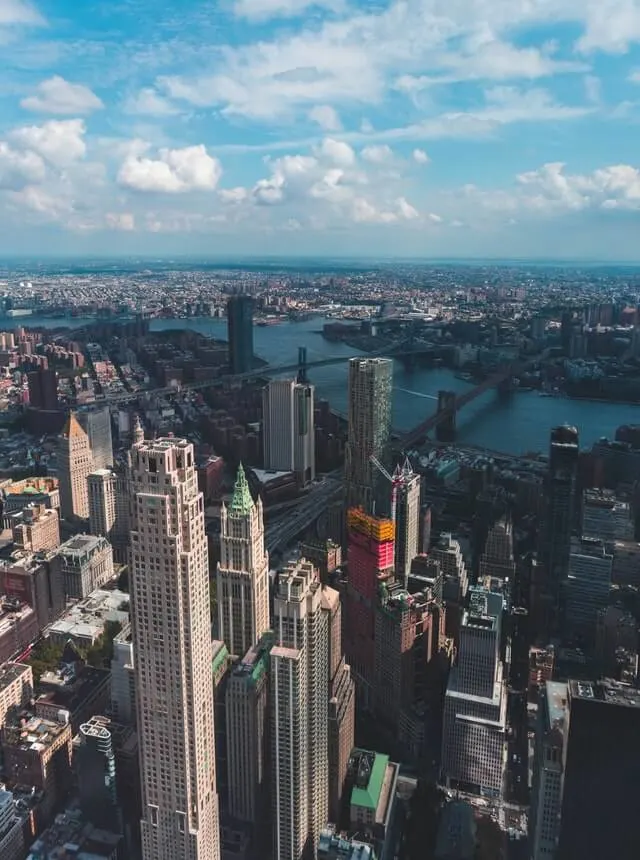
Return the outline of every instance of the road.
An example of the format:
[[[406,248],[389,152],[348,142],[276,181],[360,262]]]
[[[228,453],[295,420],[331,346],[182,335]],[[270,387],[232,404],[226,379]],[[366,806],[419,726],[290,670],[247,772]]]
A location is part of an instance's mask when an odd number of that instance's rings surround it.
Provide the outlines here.
[[[273,555],[288,548],[295,539],[313,523],[332,502],[341,498],[343,491],[342,481],[334,477],[327,477],[322,482],[312,489],[307,497],[301,502],[299,506],[275,522],[269,524],[266,530],[266,546],[269,554]]]

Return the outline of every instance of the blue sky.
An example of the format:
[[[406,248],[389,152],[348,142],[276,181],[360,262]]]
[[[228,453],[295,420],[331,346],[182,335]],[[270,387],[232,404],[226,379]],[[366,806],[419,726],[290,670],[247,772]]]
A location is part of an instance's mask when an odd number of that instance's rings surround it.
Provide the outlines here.
[[[228,255],[469,256],[640,260],[640,0],[180,0],[0,0],[0,254]]]

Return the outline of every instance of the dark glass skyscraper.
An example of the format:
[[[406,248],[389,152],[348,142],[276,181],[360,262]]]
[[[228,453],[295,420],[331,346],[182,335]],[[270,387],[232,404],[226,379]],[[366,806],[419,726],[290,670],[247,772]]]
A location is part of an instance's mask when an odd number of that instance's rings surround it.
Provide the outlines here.
[[[41,368],[27,374],[28,381],[29,399],[32,408],[44,410],[56,410],[58,407],[58,387],[57,376],[55,370]]]
[[[248,372],[252,369],[253,361],[253,300],[251,296],[241,294],[230,297],[227,303],[228,336],[229,354],[229,366],[233,374],[240,374]]]
[[[578,430],[570,426],[561,426],[553,429],[551,433],[548,474],[546,478],[545,493],[546,510],[541,537],[540,556],[544,571],[544,582],[545,626],[553,626],[558,620],[561,584],[568,574],[571,539],[574,522],[579,450]]]

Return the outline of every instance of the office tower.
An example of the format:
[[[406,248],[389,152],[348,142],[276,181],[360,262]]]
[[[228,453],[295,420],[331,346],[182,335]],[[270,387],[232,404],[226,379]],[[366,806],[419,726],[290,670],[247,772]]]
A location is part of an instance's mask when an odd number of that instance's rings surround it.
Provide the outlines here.
[[[640,792],[637,787],[640,770],[640,692],[635,688],[609,680],[590,682],[570,680],[568,686],[568,716],[564,729],[564,766],[559,844],[554,860],[637,860],[640,850],[638,823],[640,816]]]
[[[295,473],[300,484],[305,485],[315,478],[314,386],[304,383],[299,383],[293,380],[272,380],[263,391],[263,440],[265,469]]]
[[[25,855],[22,819],[16,815],[13,793],[0,788],[0,856],[5,860],[21,860]]]
[[[111,671],[111,712],[115,721],[122,725],[135,727],[136,721],[135,670],[132,637],[131,623],[125,623],[113,641],[113,654],[110,667]]]
[[[93,470],[99,470],[106,469],[112,466],[114,462],[110,411],[108,405],[101,408],[93,408],[89,410],[78,411],[78,419],[88,436],[93,462]]]
[[[442,599],[446,608],[446,634],[457,643],[459,638],[459,633],[463,610],[469,585],[469,579],[465,560],[459,540],[453,538],[450,533],[441,533],[437,543],[430,550],[429,557],[440,565],[442,573]]]
[[[270,734],[269,709],[269,671],[270,653],[273,643],[273,634],[268,632],[258,641],[232,669],[227,685],[226,698],[227,755],[228,767],[229,813],[233,818],[249,824],[255,839],[263,836],[269,813]]]
[[[15,716],[29,701],[33,695],[33,674],[30,666],[18,663],[6,663],[0,669],[0,730],[2,730],[6,719]]]
[[[608,603],[611,584],[613,556],[609,554],[603,541],[592,538],[572,538],[568,574],[562,588],[564,625],[592,639],[595,635],[595,629],[598,610]]]
[[[214,697],[214,714],[216,757],[216,782],[218,795],[219,809],[228,809],[228,772],[227,749],[226,706],[226,693],[229,677],[229,671],[232,660],[226,645],[223,641],[214,639],[212,643],[212,666]],[[221,850],[224,854],[224,842],[221,842]]]
[[[115,479],[115,521],[112,530],[112,542],[115,560],[120,563],[128,564],[129,560],[130,526],[130,496],[128,476],[126,470],[118,468]]]
[[[218,860],[220,855],[216,782],[208,559],[202,494],[198,493],[193,444],[171,437],[135,443],[129,455],[131,503],[131,575],[132,619],[142,786],[142,816],[141,829],[144,860]]]
[[[487,577],[498,578],[513,583],[515,578],[515,563],[513,549],[513,533],[511,521],[501,518],[489,531],[485,544],[484,551],[480,559],[479,574],[481,578]]]
[[[541,689],[536,730],[532,793],[530,832],[531,848],[531,860],[554,860],[559,832],[562,792],[564,734],[568,713],[568,692],[566,683],[553,682],[549,680]]]
[[[593,489],[586,489],[583,494],[582,517],[582,535],[607,541],[632,541],[634,537],[634,530],[629,503],[618,500],[614,492],[609,490]]]
[[[425,750],[426,711],[431,699],[440,689],[439,655],[445,641],[444,613],[431,594],[419,593],[410,595],[399,583],[382,590],[381,599],[376,609],[375,628],[375,711],[377,723],[397,749],[413,761],[419,761]]]
[[[122,831],[122,822],[116,790],[116,769],[114,749],[109,719],[101,716],[94,716],[87,722],[81,725],[78,734],[74,740],[74,758],[81,808],[86,819],[98,828],[117,833]]]
[[[253,298],[248,295],[235,295],[230,297],[227,303],[227,320],[228,332],[229,366],[232,374],[242,374],[251,371],[253,366],[253,309],[254,305]]]
[[[407,457],[402,468],[398,465],[394,474],[396,498],[395,511],[396,528],[395,533],[395,565],[396,577],[407,586],[413,560],[419,553],[419,532],[421,480],[420,475],[413,472],[410,462]]]
[[[71,412],[61,436],[58,451],[58,471],[61,515],[63,519],[68,520],[75,518],[87,519],[89,515],[87,481],[87,477],[94,469],[89,439],[79,423],[75,415]]]
[[[548,632],[558,623],[561,585],[568,573],[571,536],[574,526],[576,483],[579,452],[578,433],[574,427],[563,426],[552,429],[548,470],[545,486],[545,509],[539,556],[542,563],[544,581],[542,588],[544,605],[542,623],[544,631]]]
[[[116,476],[110,469],[101,469],[91,473],[88,477],[89,523],[89,530],[91,534],[106,537],[110,542],[116,519]]]
[[[340,817],[341,803],[347,772],[349,758],[354,745],[355,721],[355,688],[349,665],[345,661],[342,646],[342,612],[339,592],[324,585],[322,591],[323,607],[328,619],[329,641],[329,699],[328,752],[329,784],[329,820],[338,824]]]
[[[499,658],[503,601],[503,596],[480,587],[470,587],[469,607],[463,614],[456,665],[451,669],[445,697],[442,752],[442,774],[449,786],[462,788],[472,793],[501,797],[506,751],[506,718],[507,696],[502,664]]]
[[[274,621],[275,645],[271,650],[272,788],[274,856],[281,860],[309,860],[313,857],[321,829],[326,825],[328,816],[328,760],[329,642],[327,613],[323,611],[322,587],[311,564],[303,560],[286,567],[279,578],[275,595]]]
[[[58,409],[58,386],[57,375],[55,371],[51,369],[41,369],[27,374],[29,397],[29,403],[32,408],[43,410],[54,410]]]
[[[18,548],[26,552],[41,552],[55,549],[60,544],[59,514],[57,510],[46,508],[43,504],[26,506],[22,512],[11,519],[14,524],[12,529],[14,542]]]
[[[67,599],[84,599],[96,589],[101,587],[114,578],[115,574],[112,547],[105,538],[82,534],[72,538],[60,545],[51,559],[56,573],[61,579]]]
[[[361,507],[368,513],[373,513],[377,475],[377,468],[369,461],[372,456],[383,462],[391,431],[393,364],[392,359],[372,358],[352,358],[349,363],[348,394],[348,438],[345,451],[345,475],[347,487],[347,508]]]
[[[380,585],[393,579],[395,550],[394,544],[395,526],[391,520],[375,518],[364,513],[359,508],[348,511],[348,579],[346,591],[346,602],[345,653],[353,673],[360,706],[366,709],[373,707],[373,690],[375,663],[374,637],[375,633],[375,609]]]
[[[218,608],[219,639],[224,640],[231,654],[238,657],[244,655],[269,628],[269,592],[268,557],[265,547],[262,500],[253,501],[244,470],[241,464],[238,470],[231,502],[228,506],[223,504],[221,510],[221,556],[216,575],[216,593]]]

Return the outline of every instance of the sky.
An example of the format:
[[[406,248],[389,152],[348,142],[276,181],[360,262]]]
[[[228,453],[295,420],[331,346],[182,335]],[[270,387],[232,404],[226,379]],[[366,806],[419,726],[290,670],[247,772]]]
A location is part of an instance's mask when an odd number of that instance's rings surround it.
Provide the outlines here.
[[[640,0],[206,0],[0,0],[0,255],[229,256],[470,257],[640,261]]]

